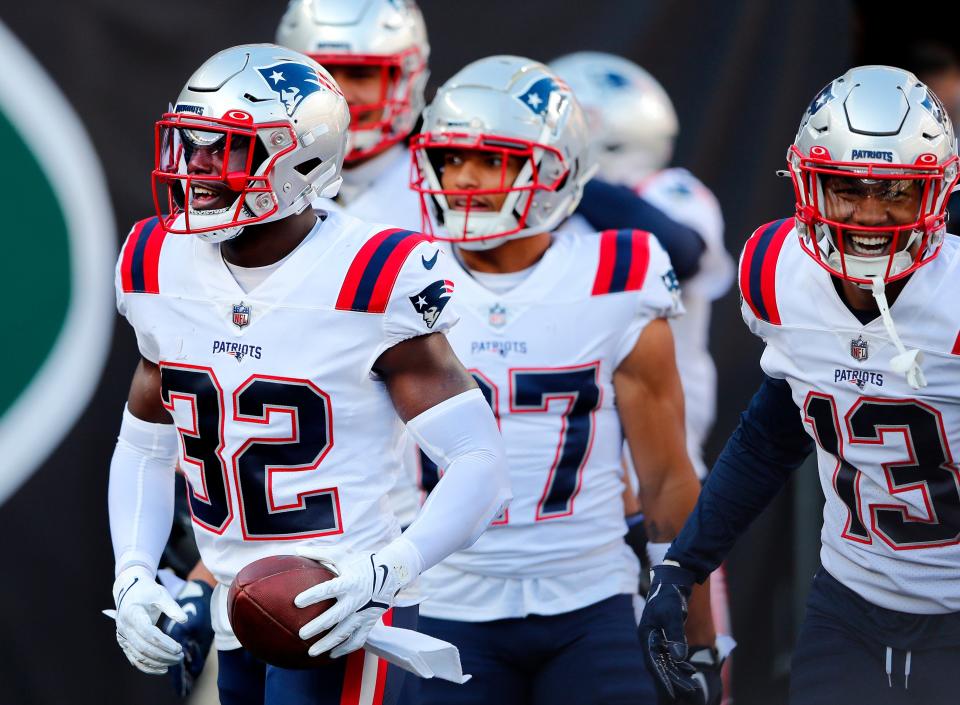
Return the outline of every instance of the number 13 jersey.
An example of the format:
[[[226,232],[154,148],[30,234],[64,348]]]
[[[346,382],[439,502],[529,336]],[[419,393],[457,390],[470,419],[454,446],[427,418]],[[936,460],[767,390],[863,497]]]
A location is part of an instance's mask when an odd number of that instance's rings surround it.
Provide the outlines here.
[[[445,257],[419,233],[370,225],[343,214],[329,213],[267,279],[245,294],[222,261],[220,247],[191,236],[165,234],[155,218],[137,223],[124,245],[117,268],[118,308],[134,327],[142,356],[161,367],[162,399],[180,433],[180,468],[189,483],[188,498],[201,558],[222,585],[229,585],[240,568],[267,555],[294,553],[296,543],[329,544],[345,549],[376,550],[400,532],[384,498],[398,472],[401,425],[384,385],[370,371],[380,354],[403,339],[445,330],[456,320],[449,300],[453,292]],[[213,614],[220,648],[235,646],[225,616],[225,590],[217,590]]]
[[[634,346],[643,328],[653,319],[672,316],[681,310],[676,282],[668,258],[654,237],[639,231],[625,230],[586,235],[560,234],[524,281],[505,293],[494,293],[465,272],[456,272],[461,321],[449,336],[454,351],[474,376],[495,413],[504,439],[514,497],[508,510],[468,549],[454,554],[423,576],[425,600],[420,613],[435,618],[477,621],[567,612],[637,588],[638,564],[624,542],[622,435],[612,381],[614,371]],[[421,456],[421,486],[428,490],[437,478],[437,469]]]
[[[845,307],[828,273],[802,250],[791,217],[759,228],[746,244],[739,268],[743,315],[751,330],[767,343],[760,364],[768,375],[788,381],[808,434],[815,440],[820,479],[825,498],[821,559],[824,569],[865,599],[886,609],[923,614],[960,611],[960,477],[954,455],[960,447],[960,266],[960,240],[949,234],[938,257],[913,273],[890,309],[904,346],[923,352],[921,367],[929,385],[916,391],[890,365],[897,351],[879,316],[864,325]]]

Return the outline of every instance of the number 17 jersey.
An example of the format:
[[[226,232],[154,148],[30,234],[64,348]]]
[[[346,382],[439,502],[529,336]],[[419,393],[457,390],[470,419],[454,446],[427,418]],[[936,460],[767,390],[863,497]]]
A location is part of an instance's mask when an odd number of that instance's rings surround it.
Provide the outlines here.
[[[668,258],[654,237],[642,231],[625,230],[586,235],[560,234],[526,279],[504,294],[491,291],[465,271],[456,273],[460,322],[448,337],[454,351],[473,375],[496,414],[505,443],[514,498],[508,510],[468,549],[454,554],[424,575],[422,614],[436,618],[476,621],[568,612],[617,594],[636,592],[639,566],[624,542],[622,434],[613,387],[613,372],[634,346],[644,327],[654,319],[673,316],[681,310],[677,286]],[[422,467],[421,485],[428,489],[437,480],[437,469],[427,461]]]

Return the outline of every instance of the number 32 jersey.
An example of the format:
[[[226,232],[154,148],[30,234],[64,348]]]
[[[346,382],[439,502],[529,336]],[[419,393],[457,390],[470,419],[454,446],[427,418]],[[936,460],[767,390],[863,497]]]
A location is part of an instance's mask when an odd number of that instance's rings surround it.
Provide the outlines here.
[[[245,294],[223,262],[219,247],[191,236],[167,235],[154,218],[136,224],[123,247],[117,269],[118,308],[134,327],[142,356],[160,366],[163,401],[180,433],[180,467],[189,484],[188,497],[201,558],[222,585],[229,585],[238,571],[250,562],[269,555],[293,553],[297,543],[328,544],[355,550],[374,550],[398,534],[398,526],[384,499],[398,471],[401,425],[384,385],[370,373],[379,355],[401,340],[446,329],[455,321],[445,255],[418,233],[370,225],[343,214],[329,213],[265,281]],[[225,619],[215,619],[220,647],[230,648],[231,637]],[[225,595],[220,594],[214,613],[224,615]]]
[[[505,293],[494,293],[464,271],[456,272],[460,322],[448,338],[458,357],[472,373],[495,413],[505,442],[514,498],[508,510],[468,549],[454,554],[422,576],[425,600],[420,613],[435,618],[477,621],[567,612],[618,594],[636,592],[638,563],[624,543],[622,436],[612,381],[613,372],[635,344],[643,328],[653,319],[673,316],[681,310],[677,285],[667,256],[653,236],[639,231],[625,230],[586,235],[560,234],[526,279]],[[437,469],[421,457],[421,485],[427,490],[437,479]]]
[[[939,256],[912,275],[890,310],[905,347],[923,352],[922,369],[929,386],[915,391],[890,365],[897,352],[879,316],[864,326],[845,306],[833,285],[830,275],[802,250],[791,218],[759,228],[746,244],[739,268],[743,315],[751,330],[767,343],[760,363],[768,375],[788,381],[806,429],[816,443],[820,479],[825,497],[821,563],[834,577],[869,601],[887,609],[924,614],[960,611],[960,478],[955,455],[960,448],[960,298],[960,240],[948,235]]]

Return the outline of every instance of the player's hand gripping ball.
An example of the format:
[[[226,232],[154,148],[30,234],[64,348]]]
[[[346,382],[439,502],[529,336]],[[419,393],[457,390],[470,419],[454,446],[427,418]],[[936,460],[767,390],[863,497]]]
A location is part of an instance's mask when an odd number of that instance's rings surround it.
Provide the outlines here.
[[[318,562],[301,556],[283,555],[263,558],[244,567],[235,578],[228,593],[228,614],[231,626],[242,645],[254,656],[272,665],[293,669],[314,668],[328,661],[326,653],[316,657],[308,656],[308,649],[313,642],[323,637],[321,633],[307,642],[299,636],[300,629],[335,604],[335,599],[325,600],[305,608],[295,607],[294,598],[303,591],[334,578],[335,574]]]

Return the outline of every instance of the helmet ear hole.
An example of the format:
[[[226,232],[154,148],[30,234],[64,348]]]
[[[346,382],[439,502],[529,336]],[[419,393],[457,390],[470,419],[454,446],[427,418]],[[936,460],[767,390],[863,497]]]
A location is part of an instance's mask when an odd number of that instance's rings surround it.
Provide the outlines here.
[[[316,157],[300,163],[294,166],[294,169],[303,176],[307,176],[320,166],[324,162],[319,158]]]
[[[573,165],[571,169],[565,172],[557,184],[555,190],[559,191],[563,190],[566,185],[570,175],[573,171],[579,172],[578,165],[578,161],[575,160]]]

